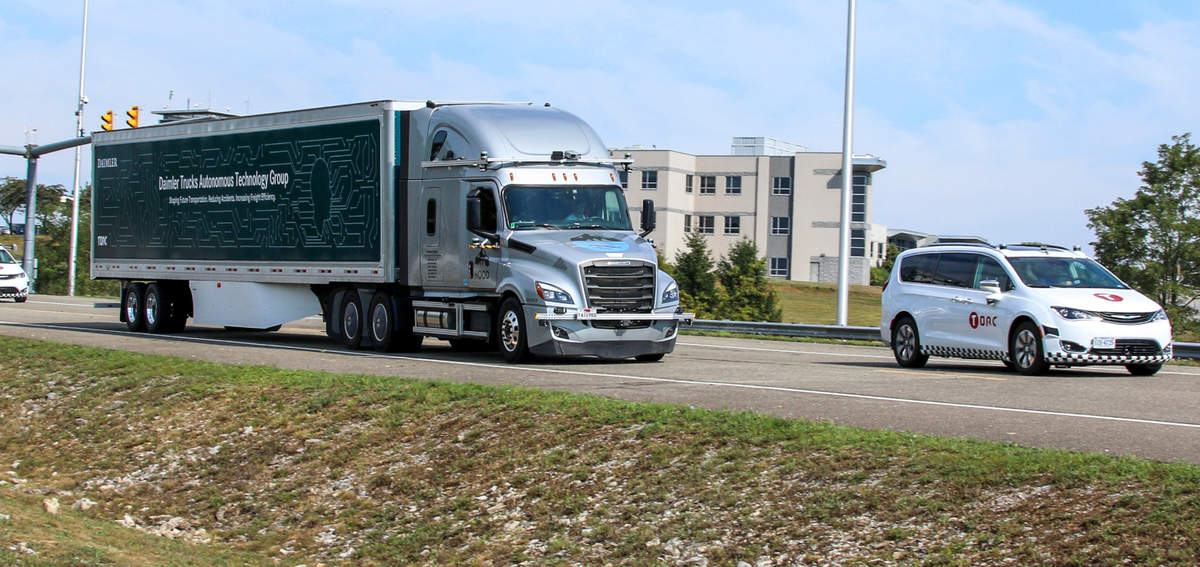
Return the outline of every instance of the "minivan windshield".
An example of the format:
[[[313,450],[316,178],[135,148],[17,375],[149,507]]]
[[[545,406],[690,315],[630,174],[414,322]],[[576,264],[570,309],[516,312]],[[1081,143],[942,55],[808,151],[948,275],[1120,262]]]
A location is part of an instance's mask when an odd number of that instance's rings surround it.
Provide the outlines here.
[[[1026,286],[1044,288],[1088,288],[1129,289],[1126,285],[1093,260],[1081,258],[1045,257],[1011,257],[1007,259]]]
[[[13,264],[18,263],[9,252],[5,248],[0,248],[0,264]]]
[[[620,188],[615,186],[536,187],[512,186],[505,188],[503,198],[509,228],[513,230],[554,229],[593,229],[632,230],[623,193]]]

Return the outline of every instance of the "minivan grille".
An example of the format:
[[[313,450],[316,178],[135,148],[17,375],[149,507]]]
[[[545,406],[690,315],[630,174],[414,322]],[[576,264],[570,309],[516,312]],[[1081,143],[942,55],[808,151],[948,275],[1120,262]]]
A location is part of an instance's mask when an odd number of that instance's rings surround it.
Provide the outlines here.
[[[1114,323],[1135,324],[1144,323],[1150,321],[1157,312],[1137,313],[1103,312],[1097,312],[1105,321]]]
[[[653,311],[656,269],[654,265],[625,260],[619,261],[601,261],[583,267],[583,275],[589,307],[605,312],[616,313],[648,313]]]
[[[1162,354],[1162,350],[1156,341],[1145,339],[1116,339],[1114,349],[1092,349],[1090,353],[1098,355],[1129,356],[1157,356]]]

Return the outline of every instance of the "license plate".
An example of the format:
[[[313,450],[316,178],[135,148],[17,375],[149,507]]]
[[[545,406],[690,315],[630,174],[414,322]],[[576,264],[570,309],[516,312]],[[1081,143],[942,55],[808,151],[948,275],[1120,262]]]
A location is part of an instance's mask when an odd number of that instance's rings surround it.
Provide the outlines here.
[[[1092,348],[1101,349],[1111,349],[1115,348],[1115,338],[1107,337],[1098,337],[1092,339]]]
[[[597,312],[591,311],[582,311],[577,314],[579,319],[592,319],[596,318]]]

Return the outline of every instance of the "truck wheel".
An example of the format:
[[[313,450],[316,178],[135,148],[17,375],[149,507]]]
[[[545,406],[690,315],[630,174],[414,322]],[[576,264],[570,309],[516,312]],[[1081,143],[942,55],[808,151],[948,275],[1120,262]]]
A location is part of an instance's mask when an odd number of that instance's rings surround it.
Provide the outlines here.
[[[125,294],[123,300],[123,306],[126,325],[129,330],[135,332],[141,332],[145,330],[146,326],[142,307],[145,290],[145,284],[138,282],[131,282],[125,288]]]
[[[1149,365],[1126,365],[1126,368],[1129,373],[1134,376],[1151,376],[1157,373],[1162,368],[1162,364],[1151,364]]]
[[[1048,365],[1045,359],[1042,341],[1037,326],[1029,321],[1023,321],[1014,331],[1010,339],[1010,358],[1013,362],[1016,370],[1022,375],[1039,375],[1047,371]]]
[[[502,302],[497,321],[497,329],[496,334],[499,339],[500,351],[508,362],[523,362],[531,358],[527,342],[527,330],[522,305],[516,298],[510,297]]]
[[[375,350],[381,352],[390,352],[394,350],[395,344],[397,338],[395,313],[390,296],[385,292],[377,292],[372,299],[369,310],[369,316],[367,328],[371,335]]]
[[[159,333],[166,332],[170,326],[169,321],[170,317],[172,300],[164,287],[155,281],[146,286],[143,298],[142,310],[144,317],[146,330],[151,333]]]
[[[914,368],[924,367],[928,360],[929,356],[921,353],[921,348],[918,330],[914,320],[909,317],[904,317],[897,321],[892,330],[891,344],[894,356],[898,364],[903,367]]]
[[[351,289],[346,291],[342,305],[341,330],[344,345],[356,349],[361,345],[363,328],[363,309],[357,290]]]

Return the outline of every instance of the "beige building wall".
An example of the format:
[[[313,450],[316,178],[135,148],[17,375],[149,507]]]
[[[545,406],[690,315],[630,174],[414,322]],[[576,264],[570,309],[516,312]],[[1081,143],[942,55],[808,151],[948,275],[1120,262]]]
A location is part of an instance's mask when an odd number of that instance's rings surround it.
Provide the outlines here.
[[[751,239],[772,266],[771,258],[786,258],[787,266],[786,278],[796,281],[836,281],[841,199],[841,153],[801,152],[791,156],[693,155],[671,150],[630,148],[609,150],[612,157],[621,158],[628,154],[635,160],[628,177],[626,195],[635,226],[639,225],[642,199],[655,201],[657,229],[648,236],[669,260],[686,247],[685,225],[690,217],[691,231],[701,230],[701,217],[711,217],[711,233],[706,236],[715,261],[741,239]],[[866,173],[868,181],[865,203],[865,221],[852,223],[851,228],[862,231],[865,256],[851,258],[851,284],[869,284],[869,268],[882,263],[881,251],[886,249],[886,227],[869,223],[874,186],[873,172],[885,167],[885,162],[873,156],[855,156],[855,173]],[[785,195],[775,189],[776,178],[790,178],[791,190]],[[655,187],[647,187],[643,182],[645,172],[655,172]],[[785,222],[786,234],[773,234],[773,222]],[[738,218],[735,234],[727,231],[726,218]],[[731,178],[740,178],[740,191],[730,192]]]

